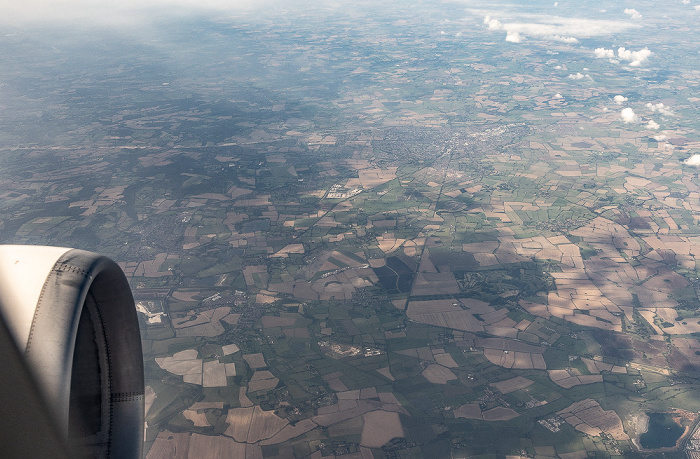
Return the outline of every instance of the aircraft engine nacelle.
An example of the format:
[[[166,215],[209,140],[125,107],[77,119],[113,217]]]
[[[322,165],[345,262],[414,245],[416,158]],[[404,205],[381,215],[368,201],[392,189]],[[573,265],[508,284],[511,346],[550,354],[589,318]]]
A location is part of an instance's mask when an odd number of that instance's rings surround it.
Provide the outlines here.
[[[67,456],[82,455],[97,457],[141,458],[144,429],[144,371],[138,320],[130,288],[121,269],[109,258],[87,251],[53,247],[0,245],[0,350],[3,362],[0,367],[0,404],[3,408],[0,424],[0,454],[10,457],[40,457],[44,448],[52,452],[53,458],[63,448]]]

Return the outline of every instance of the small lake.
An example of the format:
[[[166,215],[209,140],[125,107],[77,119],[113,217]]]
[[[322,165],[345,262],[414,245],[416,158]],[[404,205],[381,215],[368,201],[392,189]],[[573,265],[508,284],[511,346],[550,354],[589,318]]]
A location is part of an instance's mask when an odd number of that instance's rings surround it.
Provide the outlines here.
[[[670,447],[675,446],[676,442],[681,436],[686,429],[673,421],[671,413],[648,413],[649,420],[647,432],[641,435],[639,439],[641,446],[646,449],[652,449]]]

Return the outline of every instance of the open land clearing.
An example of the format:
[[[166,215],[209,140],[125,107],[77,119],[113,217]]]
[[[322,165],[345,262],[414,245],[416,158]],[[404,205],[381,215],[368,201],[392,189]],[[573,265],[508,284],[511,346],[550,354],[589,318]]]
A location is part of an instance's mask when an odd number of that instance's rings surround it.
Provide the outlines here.
[[[622,11],[588,14],[585,31],[570,26],[575,10],[563,8],[556,24],[538,14],[483,12],[446,2],[421,2],[419,9],[391,0],[353,4],[352,11],[305,3],[303,8],[236,9],[234,15],[201,13],[195,20],[158,18],[158,46],[143,46],[139,38],[107,33],[85,40],[72,29],[26,28],[1,35],[4,125],[0,137],[0,232],[12,244],[64,244],[98,251],[118,261],[137,297],[145,361],[148,457],[232,456],[253,458],[322,457],[551,457],[624,456],[634,452],[632,425],[639,412],[669,412],[678,407],[699,413],[700,319],[700,194],[697,45],[700,39],[690,3],[666,2],[661,23],[652,16],[651,2],[638,7],[644,19]],[[515,22],[527,25],[519,37],[503,31]],[[526,32],[543,27],[563,29],[546,36]],[[55,41],[60,51],[40,48]]]
[[[394,438],[400,437],[404,437],[403,429],[397,412],[391,412],[380,410],[375,410],[362,415],[363,424],[362,433],[360,444],[364,446],[376,448],[384,445]]]
[[[604,432],[610,435],[617,440],[628,440],[629,438],[624,431],[622,423],[619,416],[615,411],[611,410],[606,411],[601,408],[597,401],[591,399],[587,399],[575,403],[557,413],[576,429],[593,436],[597,436]]]
[[[240,443],[224,436],[211,436],[194,433],[171,433],[163,430],[158,436],[146,457],[150,459],[164,459],[168,458],[185,459],[191,459],[205,457],[231,457],[257,459],[263,456],[259,446]]]
[[[469,403],[461,406],[453,411],[455,418],[478,419],[486,421],[504,421],[512,419],[519,416],[519,413],[510,408],[504,407],[496,407],[486,411],[482,411],[478,403]]]
[[[496,383],[491,383],[491,385],[497,389],[503,394],[505,394],[528,387],[535,382],[521,376],[516,377],[508,380],[501,381]]]

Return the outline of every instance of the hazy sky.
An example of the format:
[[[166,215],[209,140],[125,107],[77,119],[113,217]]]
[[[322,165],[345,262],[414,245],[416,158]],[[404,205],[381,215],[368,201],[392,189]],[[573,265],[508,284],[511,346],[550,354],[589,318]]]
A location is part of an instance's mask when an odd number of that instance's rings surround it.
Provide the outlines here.
[[[259,8],[269,8],[275,3],[287,6],[298,2],[284,2],[273,0],[122,0],[116,1],[88,0],[0,0],[0,23],[17,26],[46,23],[61,24],[76,23],[99,26],[110,25],[118,26],[131,24],[135,25],[147,21],[159,12],[177,16],[198,12],[222,13]]]

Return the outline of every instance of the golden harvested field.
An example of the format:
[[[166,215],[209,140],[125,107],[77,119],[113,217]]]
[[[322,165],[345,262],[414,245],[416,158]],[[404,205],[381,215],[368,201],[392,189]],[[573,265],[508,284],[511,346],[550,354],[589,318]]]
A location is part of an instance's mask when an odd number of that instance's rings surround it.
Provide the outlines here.
[[[221,401],[217,402],[196,402],[188,409],[198,411],[196,410],[217,409],[223,409],[225,404]]]
[[[280,316],[265,316],[261,317],[263,328],[282,327],[287,327],[294,326],[297,320],[300,316],[297,314],[283,314]]]
[[[287,258],[289,254],[304,254],[304,249],[303,244],[289,244],[273,254],[269,256],[275,258]]]
[[[504,407],[495,407],[495,408],[485,411],[482,414],[484,421],[506,421],[514,418],[520,416],[517,412],[510,408]]]
[[[557,413],[575,428],[590,435],[598,435],[602,432],[610,434],[617,440],[628,440],[629,438],[623,428],[622,422],[616,412],[612,410],[607,411],[602,409],[597,401],[591,399],[587,399],[582,401],[574,403],[567,408]]]
[[[265,361],[262,353],[255,354],[247,354],[243,355],[243,357],[251,368],[255,369],[267,367],[267,365]]]
[[[188,315],[182,318],[176,318],[172,319],[173,326],[176,330],[177,336],[199,336],[212,337],[221,334],[224,330],[219,320],[225,319],[230,314],[230,307],[220,307],[215,309],[201,312],[197,314]]]
[[[377,237],[377,242],[380,250],[387,254],[392,252],[398,249],[405,241],[405,239],[396,239],[393,233],[384,233]]]
[[[316,424],[327,427],[361,415],[370,411],[379,410],[408,414],[393,394],[384,392],[378,393],[379,401],[368,399],[358,399],[361,396],[360,391],[349,391],[346,393],[337,393],[339,400],[337,404],[318,408],[318,415],[311,418]]]
[[[165,370],[177,375],[190,375],[197,374],[201,375],[202,371],[202,360],[197,358],[198,352],[195,350],[186,350],[177,353],[170,357],[160,357],[155,359],[159,366]]]
[[[390,368],[389,367],[385,367],[383,368],[377,369],[376,371],[383,376],[392,381],[396,380],[390,372]]]
[[[188,458],[219,457],[241,457],[239,458],[249,457],[246,451],[246,445],[242,443],[238,443],[228,437],[222,436],[212,436],[193,433],[190,439]]]
[[[202,383],[203,387],[223,387],[227,385],[226,372],[225,364],[215,361],[210,361],[203,364],[203,379]]]
[[[262,390],[270,390],[276,387],[279,381],[280,380],[270,372],[266,370],[260,371],[255,371],[248,385],[248,390],[251,392]]]
[[[363,428],[363,416],[358,416],[328,427],[328,433],[330,437],[334,438],[347,436],[352,435],[361,435]]]
[[[452,371],[447,368],[440,365],[435,364],[431,364],[423,370],[422,374],[426,379],[432,383],[437,384],[447,384],[448,381],[457,379],[457,377]]]
[[[381,447],[393,438],[400,437],[404,437],[404,434],[398,413],[378,410],[364,414],[362,417],[364,423],[361,438],[360,444],[367,447],[376,448]]]
[[[294,425],[288,425],[268,439],[260,441],[260,445],[270,445],[280,443],[296,437],[312,430],[318,426],[311,419],[305,419],[298,422]]]
[[[396,178],[396,172],[399,167],[393,166],[385,169],[375,168],[370,168],[359,170],[358,173],[359,181],[364,189],[369,189],[392,180]]]
[[[487,348],[488,349],[484,349],[484,356],[491,362],[495,364],[506,368],[529,369],[545,369],[546,365],[541,354],[535,354]]]
[[[517,376],[517,377],[495,383],[490,384],[502,393],[502,394],[506,394],[518,390],[523,389],[533,384],[534,382],[528,379],[521,376]]]
[[[240,348],[235,344],[228,344],[230,345],[226,345],[222,346],[222,349],[223,355],[230,355],[240,351]]]
[[[188,458],[190,435],[189,433],[172,433],[166,430],[159,433],[153,445],[146,456],[147,459],[184,459]]]
[[[258,406],[256,406],[252,416],[247,438],[247,443],[255,443],[261,440],[269,438],[277,433],[288,424],[288,421],[279,417],[272,411],[264,411]]]
[[[206,418],[205,414],[190,409],[183,411],[183,416],[187,419],[193,422],[195,427],[205,427],[210,425]]]
[[[574,372],[570,370],[548,370],[549,375],[551,380],[558,385],[566,389],[579,385],[599,382],[603,381],[603,375],[586,375],[574,374]]]
[[[228,427],[225,434],[233,438],[238,442],[243,443],[256,443],[261,440],[270,438],[279,432],[288,425],[288,421],[279,417],[272,411],[264,411],[258,406],[253,407],[230,409],[227,418]]]
[[[224,433],[239,442],[246,442],[251,420],[255,407],[251,406],[246,408],[229,409],[226,422],[230,425],[229,426]]]
[[[449,368],[458,368],[459,366],[452,357],[449,353],[438,353],[434,354],[435,361],[440,365]]]
[[[453,301],[447,300],[415,301],[409,301],[407,315],[409,318],[418,322],[449,328],[466,331],[483,331],[483,325],[471,314],[460,307],[453,305]]]
[[[454,275],[450,272],[442,272],[440,273],[418,273],[415,279],[411,295],[417,296],[443,294],[447,293],[452,294],[456,294],[460,292],[460,290]]]

